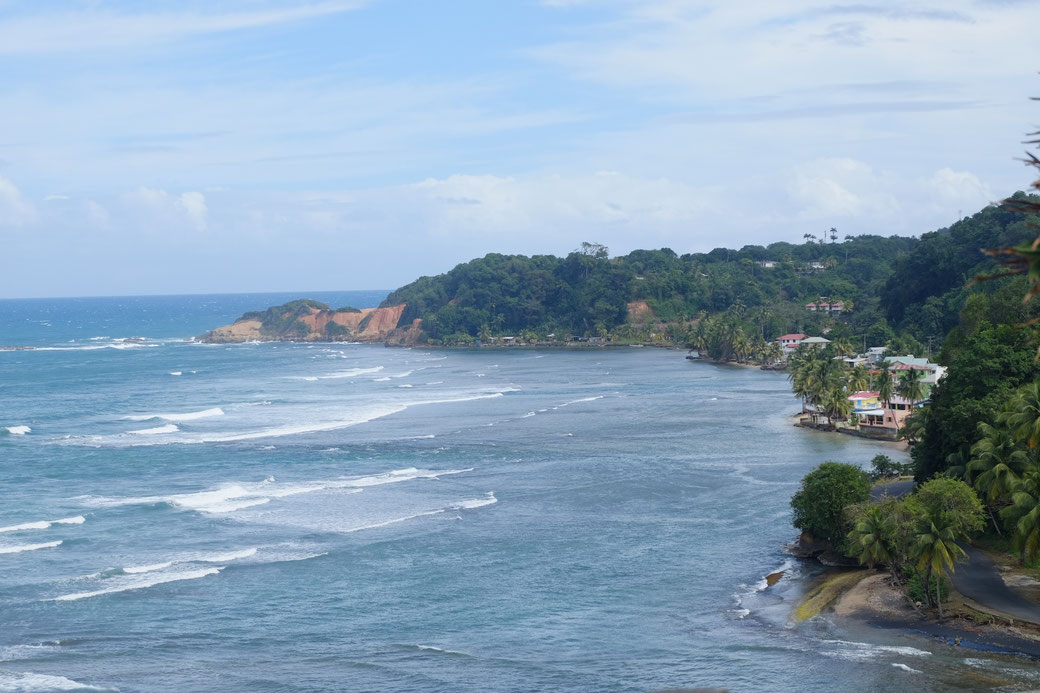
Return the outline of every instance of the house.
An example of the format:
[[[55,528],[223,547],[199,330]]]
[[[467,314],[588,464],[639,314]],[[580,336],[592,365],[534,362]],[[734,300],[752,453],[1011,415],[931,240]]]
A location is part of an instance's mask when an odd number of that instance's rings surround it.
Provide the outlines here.
[[[777,338],[783,350],[785,355],[789,354],[796,349],[803,339],[807,338],[807,335],[800,333],[793,333],[783,335]]]
[[[822,299],[818,302],[811,302],[806,304],[805,308],[811,312],[823,312],[831,314],[839,314],[845,311],[845,305],[844,301],[837,301],[832,303]]]
[[[808,337],[799,342],[799,347],[803,346],[822,347],[830,343],[831,340],[821,337]]]
[[[877,347],[871,347],[867,350],[866,357],[872,364],[876,364],[883,359],[884,355],[888,348],[883,346]]]
[[[778,264],[774,261],[759,261],[755,263],[762,268],[772,269]]]

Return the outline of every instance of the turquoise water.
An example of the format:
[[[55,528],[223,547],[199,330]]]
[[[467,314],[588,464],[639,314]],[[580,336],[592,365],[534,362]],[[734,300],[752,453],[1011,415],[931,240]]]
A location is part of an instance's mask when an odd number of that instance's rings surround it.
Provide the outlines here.
[[[1036,684],[1028,662],[974,655],[901,632],[846,628],[823,617],[793,629],[786,616],[814,568],[787,557],[782,547],[794,538],[787,501],[801,476],[825,458],[868,464],[878,444],[795,429],[786,418],[798,410],[784,375],[686,362],[680,352],[629,348],[592,351],[422,351],[358,345],[274,344],[211,346],[182,341],[239,315],[295,296],[213,296],[0,301],[0,344],[32,344],[41,350],[0,352],[0,690],[113,689],[124,691],[642,691],[670,687],[719,686],[735,690],[938,690],[973,687],[968,675],[981,670]],[[385,291],[314,296],[331,304],[375,305]],[[786,578],[766,589],[763,577],[782,566]]]

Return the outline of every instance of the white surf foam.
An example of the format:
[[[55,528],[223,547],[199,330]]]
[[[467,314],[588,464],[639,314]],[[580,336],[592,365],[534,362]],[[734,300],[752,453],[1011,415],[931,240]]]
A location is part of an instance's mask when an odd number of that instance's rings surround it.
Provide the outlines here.
[[[215,407],[207,409],[193,412],[181,413],[164,413],[152,414],[132,415],[121,417],[125,420],[138,421],[143,421],[156,418],[172,422],[176,422],[191,421],[206,418],[221,416],[226,415],[221,407]]]
[[[118,584],[102,589],[92,591],[75,593],[59,596],[47,601],[73,601],[102,595],[142,589],[165,583],[195,579],[201,578],[219,573],[224,567],[215,567],[188,571],[168,573],[145,574],[131,579],[118,580]]]
[[[59,546],[63,543],[61,539],[55,541],[33,544],[14,545],[4,546],[0,546],[0,554],[10,554],[55,547]]]
[[[420,650],[436,652],[447,654],[462,655],[469,656],[466,653],[458,651],[440,648],[438,647],[419,644],[420,645],[415,646]]]
[[[125,574],[137,574],[157,571],[171,567],[173,565],[173,561],[164,562],[148,565],[134,566],[130,566],[122,568],[122,572]]]
[[[182,371],[173,371],[168,373],[170,374],[168,375],[175,376],[181,376],[183,375]]]
[[[5,427],[5,430],[11,435],[24,435],[30,433],[32,429],[28,426],[22,425],[13,426]]]
[[[397,386],[399,388],[411,388],[414,386],[411,384],[402,384]]]
[[[30,672],[13,672],[0,670],[0,691],[26,693],[43,693],[53,691],[116,691],[119,689],[98,687],[86,684],[61,676],[34,673]]]
[[[357,527],[342,528],[338,531],[345,533],[351,533],[366,530],[380,528],[404,522],[421,517],[437,515],[445,512],[445,509],[439,509],[437,510],[429,511],[418,513],[404,517],[396,518]]]
[[[167,426],[129,432],[135,434],[135,442],[130,445],[195,444],[214,442],[230,442],[295,435],[336,430],[366,423],[407,410],[411,407],[438,404],[458,403],[502,397],[506,393],[520,391],[514,386],[476,394],[408,402],[385,403],[349,413],[349,418],[320,421],[308,420],[303,423],[287,423],[269,428],[250,431],[222,433],[193,433],[149,439],[160,434],[172,434],[180,431]],[[67,439],[70,444],[86,444],[96,446],[104,442],[126,445],[126,435],[106,437],[88,436]]]
[[[920,670],[914,669],[905,664],[892,662],[890,666],[900,669],[909,673],[918,673],[918,674],[922,673]]]
[[[379,378],[373,379],[373,382],[385,382],[390,380],[391,378],[387,376],[383,377]]]
[[[85,522],[84,516],[73,516],[75,517],[64,518],[56,520],[30,522],[4,527],[0,527],[0,533],[14,532],[28,530],[46,529],[55,524],[81,524]]]
[[[497,499],[492,492],[488,492],[485,498],[467,500],[461,501],[453,505],[452,509],[456,510],[465,509],[473,509],[483,507],[497,503]]]
[[[246,549],[220,553],[200,554],[196,554],[186,558],[183,562],[191,561],[193,562],[216,563],[225,563],[251,557],[257,554],[258,548],[254,547]]]
[[[472,468],[457,470],[433,470],[408,468],[371,476],[281,484],[269,477],[263,482],[230,483],[214,489],[192,493],[123,498],[85,498],[88,504],[101,507],[113,507],[165,503],[178,508],[213,514],[229,513],[270,502],[274,499],[325,490],[340,490],[360,492],[363,488],[420,479],[434,479],[444,476],[470,472]],[[218,562],[232,560],[224,556]]]
[[[871,660],[887,654],[911,657],[926,657],[931,656],[931,652],[907,646],[896,646],[878,645],[854,641],[834,640],[822,640],[826,644],[836,646],[836,649],[830,650],[824,649],[820,650],[821,654],[852,661],[858,661]]]
[[[582,398],[566,402],[558,406],[561,408],[575,404],[596,401],[604,398],[604,395]]]
[[[384,366],[378,366],[367,368],[357,368],[349,369],[326,375],[315,377],[317,378],[308,377],[303,379],[310,381],[319,380],[340,379],[357,377],[361,375],[376,373],[383,370]]]
[[[139,435],[156,435],[174,433],[178,432],[180,430],[177,425],[171,423],[162,426],[144,429],[129,431],[128,434]]]

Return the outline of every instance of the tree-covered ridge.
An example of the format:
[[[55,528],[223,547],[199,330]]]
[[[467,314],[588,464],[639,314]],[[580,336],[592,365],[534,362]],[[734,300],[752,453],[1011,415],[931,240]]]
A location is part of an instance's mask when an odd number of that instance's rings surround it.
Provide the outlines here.
[[[253,311],[243,314],[237,321],[257,320],[261,323],[260,332],[266,336],[277,337],[305,336],[311,332],[311,328],[300,319],[312,315],[314,311],[329,311],[331,307],[321,302],[310,299],[298,299],[279,306],[272,306],[263,311]]]
[[[861,331],[879,321],[879,295],[898,257],[914,248],[915,238],[862,236],[829,243],[778,243],[680,256],[670,249],[636,251],[610,259],[600,245],[595,252],[574,252],[565,257],[491,254],[458,266],[443,275],[422,278],[393,292],[382,305],[407,304],[402,324],[421,317],[428,337],[444,341],[461,334],[473,338],[496,334],[565,334],[625,337],[631,303],[645,300],[657,322],[684,323],[704,314],[715,314],[734,308],[747,334],[768,340],[793,330],[817,330],[834,322],[827,315],[808,312],[804,304],[818,300],[841,301],[854,310],[846,316]],[[882,343],[893,335],[884,323],[875,330]]]
[[[919,340],[932,336],[941,338],[957,325],[959,313],[969,295],[980,290],[972,281],[976,276],[994,272],[997,266],[984,249],[1017,245],[1036,236],[1036,229],[1030,225],[1030,216],[1018,208],[1002,205],[992,205],[944,229],[923,234],[911,252],[898,258],[881,294],[881,302],[888,322],[897,329],[910,329]],[[1018,192],[1010,199],[1020,201],[1039,201],[1037,197]]]

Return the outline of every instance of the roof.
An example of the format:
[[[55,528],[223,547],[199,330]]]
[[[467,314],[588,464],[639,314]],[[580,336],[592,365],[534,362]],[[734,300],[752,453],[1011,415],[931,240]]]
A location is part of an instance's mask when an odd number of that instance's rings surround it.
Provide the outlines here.
[[[936,366],[933,364],[929,363],[927,358],[920,357],[916,357],[912,355],[894,356],[890,356],[886,359],[890,364],[901,363],[909,365],[922,366],[932,369]]]
[[[801,341],[804,344],[825,344],[830,343],[831,340],[826,339],[822,337],[808,337]]]
[[[800,340],[805,339],[807,335],[799,333],[790,333],[777,338],[777,341]]]
[[[896,362],[889,367],[889,370],[894,371],[906,371],[910,370],[927,371],[933,370],[927,366],[912,364],[907,364],[900,362]]]
[[[863,391],[854,393],[848,397],[850,399],[863,399],[876,398],[880,396],[879,392]]]

